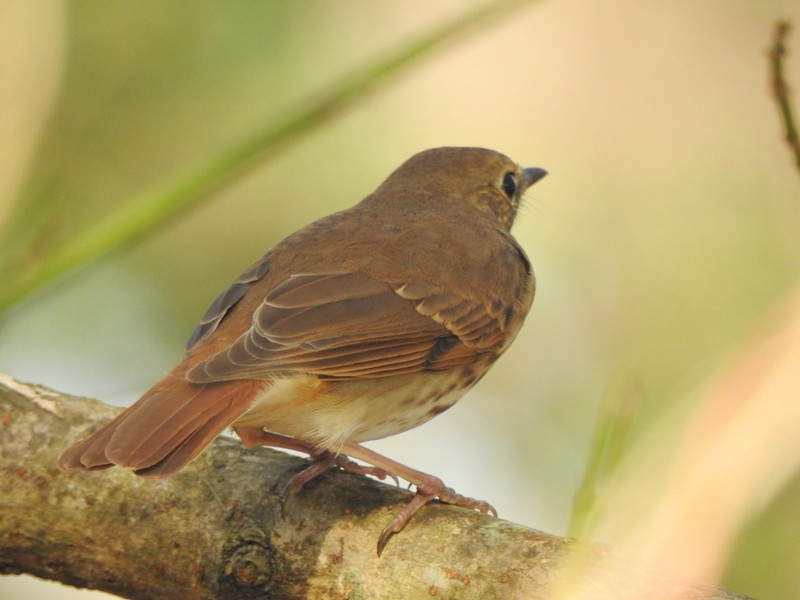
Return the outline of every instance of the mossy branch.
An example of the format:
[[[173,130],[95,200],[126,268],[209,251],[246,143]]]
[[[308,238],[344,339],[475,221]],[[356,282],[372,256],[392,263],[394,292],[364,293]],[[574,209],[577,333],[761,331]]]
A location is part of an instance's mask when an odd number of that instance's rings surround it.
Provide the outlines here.
[[[379,559],[374,546],[380,531],[410,493],[370,479],[346,473],[330,473],[315,480],[290,500],[282,519],[276,489],[305,464],[303,459],[267,449],[245,449],[236,441],[220,439],[183,472],[163,480],[140,479],[124,469],[64,474],[54,466],[59,451],[114,415],[119,410],[93,400],[74,398],[0,376],[0,574],[28,573],[76,586],[98,589],[131,598],[307,598],[456,598],[553,599],[554,590],[568,579],[570,589],[581,591],[580,598],[628,598],[632,590],[651,589],[648,598],[742,600],[739,596],[715,588],[644,574],[631,565],[622,565],[604,548],[586,546],[464,509],[434,504],[423,508],[403,532],[393,538]],[[582,554],[579,570],[574,559],[576,550]]]

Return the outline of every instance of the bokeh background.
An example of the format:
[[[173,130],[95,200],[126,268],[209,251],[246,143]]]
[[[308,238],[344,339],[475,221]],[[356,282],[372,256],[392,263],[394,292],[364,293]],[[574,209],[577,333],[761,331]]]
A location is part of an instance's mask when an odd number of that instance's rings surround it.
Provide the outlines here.
[[[67,392],[127,405],[175,364],[196,321],[219,291],[272,244],[314,219],[356,203],[407,157],[420,150],[439,145],[477,145],[498,149],[525,165],[546,167],[551,175],[532,189],[514,231],[535,265],[539,286],[533,310],[515,345],[473,392],[445,415],[415,430],[370,446],[443,479],[460,492],[492,501],[503,518],[562,535],[586,464],[597,409],[604,397],[634,393],[642,404],[636,427],[642,431],[681,404],[758,331],[765,318],[797,282],[800,269],[800,180],[786,149],[768,83],[766,51],[776,18],[800,19],[797,0],[544,0],[531,5],[437,54],[363,99],[359,104],[135,246],[74,275],[24,301],[0,319],[0,371]],[[361,64],[477,4],[461,0],[392,2],[324,0],[134,3],[117,0],[25,0],[0,3],[0,258],[24,261],[178,172],[190,169]],[[743,525],[720,583],[740,593],[778,600],[800,597],[800,476],[796,476]],[[0,578],[0,598],[69,596],[67,587],[29,591],[31,578]],[[800,90],[800,35],[788,74]]]

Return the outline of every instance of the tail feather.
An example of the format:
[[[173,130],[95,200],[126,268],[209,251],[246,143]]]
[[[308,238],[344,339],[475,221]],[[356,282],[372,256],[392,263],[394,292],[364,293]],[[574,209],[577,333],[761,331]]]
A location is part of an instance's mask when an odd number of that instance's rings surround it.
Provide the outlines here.
[[[97,470],[114,466],[105,456],[105,449],[119,423],[127,416],[127,410],[89,437],[77,443],[63,451],[58,458],[58,467],[64,471],[89,470]]]
[[[157,384],[135,404],[94,434],[64,451],[59,458],[59,467],[65,471],[101,469],[116,465],[132,468],[137,474],[150,477],[164,477],[178,471],[207,447],[219,434],[248,408],[263,382],[250,380],[199,385],[169,376]]]
[[[225,390],[220,386],[196,386],[185,382],[181,385],[155,386],[132,407],[132,413],[120,423],[104,449],[106,457],[116,465],[135,469],[145,467],[157,461],[158,454],[165,455],[172,449],[172,439],[184,432],[184,438],[197,427],[192,425],[198,418],[217,405],[218,393]]]
[[[134,469],[136,474],[144,477],[155,478],[165,477],[179,470],[191,461],[216,438],[221,431],[234,420],[227,412],[221,412],[205,423],[182,441],[160,460],[152,465],[147,467]]]

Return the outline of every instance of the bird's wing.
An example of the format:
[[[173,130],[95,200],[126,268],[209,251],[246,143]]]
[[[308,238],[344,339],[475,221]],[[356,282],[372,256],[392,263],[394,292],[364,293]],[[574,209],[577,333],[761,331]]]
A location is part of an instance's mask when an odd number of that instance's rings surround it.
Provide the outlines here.
[[[484,305],[427,283],[381,281],[360,273],[296,273],[272,288],[254,314],[250,328],[230,345],[195,365],[187,373],[187,379],[198,384],[227,380],[268,378],[281,373],[300,372],[335,378],[373,378],[431,370],[444,370],[470,364],[480,353],[499,348],[504,340],[507,322],[514,308],[496,300]],[[216,321],[221,321],[225,312],[220,305]],[[232,299],[238,292],[234,291],[227,295]]]
[[[243,273],[224,291],[214,301],[203,316],[187,342],[187,350],[191,349],[215,331],[222,321],[239,302],[256,282],[265,276],[270,269],[271,265],[266,255]]]

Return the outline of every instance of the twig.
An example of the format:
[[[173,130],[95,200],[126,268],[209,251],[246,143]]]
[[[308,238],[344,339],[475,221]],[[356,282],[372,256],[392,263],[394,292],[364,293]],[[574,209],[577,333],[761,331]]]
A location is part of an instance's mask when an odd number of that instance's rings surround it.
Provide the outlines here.
[[[780,20],[775,24],[773,42],[769,50],[769,56],[771,68],[771,82],[773,95],[778,105],[779,113],[785,129],[785,139],[793,154],[796,166],[800,172],[800,139],[797,128],[792,104],[790,100],[790,88],[784,74],[784,60],[787,54],[786,41],[791,30],[791,25],[788,21]]]

